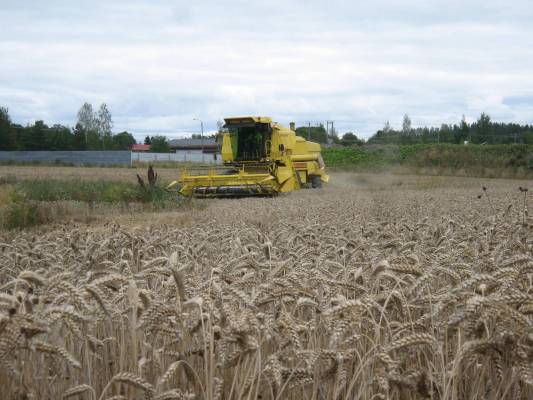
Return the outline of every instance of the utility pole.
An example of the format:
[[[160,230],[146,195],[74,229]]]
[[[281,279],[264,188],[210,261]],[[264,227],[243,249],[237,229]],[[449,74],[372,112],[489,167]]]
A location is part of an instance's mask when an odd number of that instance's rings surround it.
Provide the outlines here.
[[[203,122],[201,119],[197,118],[193,118],[193,120],[199,121],[201,125],[201,146],[202,158],[202,162],[204,162],[204,147]]]
[[[326,121],[326,132],[327,138],[326,136],[327,142],[327,144],[330,144],[330,133],[333,134],[334,132],[334,121]],[[331,125],[331,131],[330,128],[330,123]]]
[[[311,133],[311,124],[312,123],[308,122],[308,135],[307,140],[310,141]]]

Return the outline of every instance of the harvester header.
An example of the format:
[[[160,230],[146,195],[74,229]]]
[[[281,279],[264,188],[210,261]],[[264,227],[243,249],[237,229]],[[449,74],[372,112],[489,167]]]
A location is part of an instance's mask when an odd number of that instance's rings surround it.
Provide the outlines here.
[[[214,167],[190,168],[182,171],[179,180],[172,183],[169,187],[180,185],[180,193],[185,196],[210,197],[264,195],[271,195],[288,192],[305,187],[321,188],[322,182],[328,182],[329,178],[325,171],[325,166],[322,158],[320,145],[296,135],[295,131],[273,122],[270,117],[252,116],[226,118],[222,138],[222,166]]]

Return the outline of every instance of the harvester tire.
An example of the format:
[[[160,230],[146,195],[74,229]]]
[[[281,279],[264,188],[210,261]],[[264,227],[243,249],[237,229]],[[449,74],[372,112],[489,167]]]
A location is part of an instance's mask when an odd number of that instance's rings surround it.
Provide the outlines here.
[[[322,186],[322,182],[320,176],[316,175],[312,175],[311,178],[311,184],[312,188],[321,188]]]

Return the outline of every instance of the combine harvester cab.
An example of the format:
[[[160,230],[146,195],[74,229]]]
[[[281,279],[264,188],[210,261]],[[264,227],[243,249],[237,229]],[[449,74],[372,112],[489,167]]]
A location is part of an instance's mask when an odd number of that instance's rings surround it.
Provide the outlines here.
[[[293,122],[290,129],[274,122],[268,117],[237,117],[233,118],[225,118],[225,123],[222,144],[222,166],[189,168],[182,171],[178,180],[170,184],[168,188],[180,185],[179,193],[185,196],[206,197],[226,197],[264,195],[272,195],[288,192],[305,187],[320,187],[323,182],[328,182],[329,178],[326,174],[319,144],[305,140],[295,134]]]

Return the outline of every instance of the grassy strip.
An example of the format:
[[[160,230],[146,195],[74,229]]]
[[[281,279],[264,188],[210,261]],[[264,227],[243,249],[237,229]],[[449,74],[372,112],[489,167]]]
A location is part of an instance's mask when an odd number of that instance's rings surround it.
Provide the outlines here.
[[[8,229],[24,228],[58,221],[67,217],[81,216],[85,220],[104,209],[119,213],[130,212],[155,211],[196,207],[191,199],[177,198],[175,193],[168,192],[161,186],[157,185],[152,187],[148,186],[144,188],[137,184],[124,182],[106,181],[59,180],[55,179],[35,180],[22,180],[10,179],[0,183],[0,227]]]
[[[104,181],[60,180],[53,179],[39,180],[23,180],[16,184],[16,196],[15,201],[24,200],[47,201],[74,201],[114,203],[119,202],[140,202],[144,203],[153,202],[162,202],[172,198],[171,194],[165,191],[162,187],[158,186],[148,189],[143,189],[139,185],[126,182]]]

